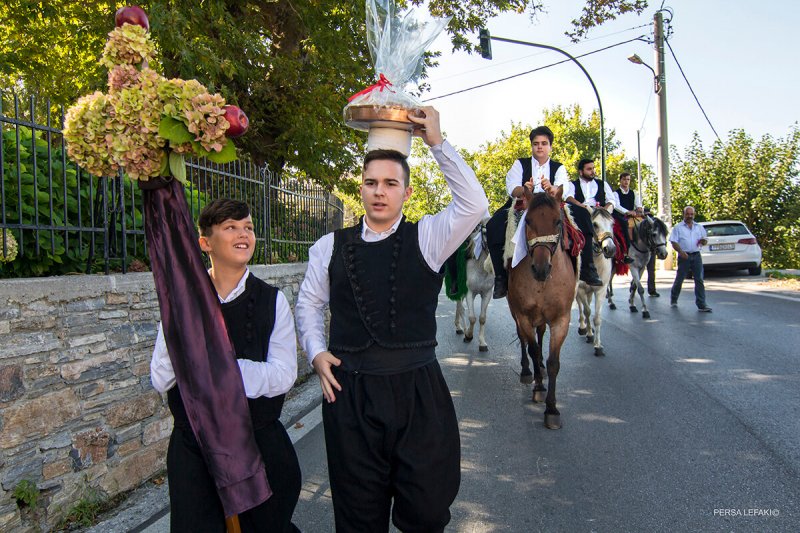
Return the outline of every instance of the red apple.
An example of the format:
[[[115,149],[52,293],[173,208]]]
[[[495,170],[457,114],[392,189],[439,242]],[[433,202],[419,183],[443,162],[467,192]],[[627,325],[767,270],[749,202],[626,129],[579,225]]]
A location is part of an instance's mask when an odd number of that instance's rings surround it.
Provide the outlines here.
[[[230,124],[229,128],[226,132],[226,136],[230,138],[235,138],[244,134],[248,128],[249,124],[249,120],[246,115],[238,106],[232,105],[226,105],[224,108],[225,112],[224,117]]]
[[[140,26],[149,31],[149,20],[144,10],[137,6],[126,6],[128,7],[123,7],[117,10],[115,16],[115,21],[116,27],[120,27],[124,24],[127,23]]]

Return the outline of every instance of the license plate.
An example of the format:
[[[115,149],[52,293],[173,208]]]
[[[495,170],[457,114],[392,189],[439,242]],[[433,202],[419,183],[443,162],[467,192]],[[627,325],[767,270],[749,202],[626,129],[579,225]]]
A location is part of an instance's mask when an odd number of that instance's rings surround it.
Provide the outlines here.
[[[736,249],[735,248],[735,244],[731,243],[724,243],[726,244],[721,244],[711,245],[710,248],[711,251],[732,250]]]

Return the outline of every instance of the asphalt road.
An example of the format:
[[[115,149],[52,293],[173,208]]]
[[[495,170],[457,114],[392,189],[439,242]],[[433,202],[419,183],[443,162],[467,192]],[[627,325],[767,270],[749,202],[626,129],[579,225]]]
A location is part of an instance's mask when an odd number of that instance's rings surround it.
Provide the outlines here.
[[[604,310],[603,342],[607,356],[594,358],[592,347],[577,335],[576,311],[563,349],[558,384],[558,403],[564,428],[553,432],[543,427],[543,405],[531,403],[531,386],[519,384],[519,350],[505,299],[490,304],[486,335],[490,352],[479,353],[476,341],[466,345],[452,328],[454,305],[441,297],[439,309],[439,358],[451,388],[460,422],[462,445],[462,483],[448,531],[471,532],[512,531],[618,532],[631,531],[800,531],[800,373],[797,366],[800,341],[800,294],[770,293],[748,277],[709,276],[707,286],[711,314],[698,313],[693,305],[692,282],[687,279],[678,308],[669,308],[669,279],[660,272],[660,299],[650,298],[651,321],[629,312],[623,298],[624,277],[616,281],[618,311]],[[310,431],[296,442],[305,481],[294,520],[304,533],[333,532],[322,428],[309,422],[305,429]]]

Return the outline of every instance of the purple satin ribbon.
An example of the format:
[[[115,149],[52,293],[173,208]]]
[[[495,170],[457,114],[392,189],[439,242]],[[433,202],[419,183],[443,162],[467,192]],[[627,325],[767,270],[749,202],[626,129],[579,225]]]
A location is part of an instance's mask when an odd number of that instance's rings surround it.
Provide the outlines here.
[[[202,261],[194,227],[181,184],[174,180],[159,188],[156,180],[143,186],[146,236],[159,304],[164,335],[180,392],[191,426],[217,488],[226,516],[232,516],[252,508],[267,500],[272,494],[260,453],[255,441],[246,396],[233,345],[229,338],[217,295]]]

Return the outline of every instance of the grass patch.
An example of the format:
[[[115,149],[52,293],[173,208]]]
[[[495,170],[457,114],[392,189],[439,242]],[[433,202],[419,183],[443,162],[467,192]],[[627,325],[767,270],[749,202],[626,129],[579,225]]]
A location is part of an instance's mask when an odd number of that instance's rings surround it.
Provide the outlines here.
[[[794,274],[777,271],[767,271],[766,274],[770,279],[785,280],[796,280],[800,281],[800,275],[796,275]]]

